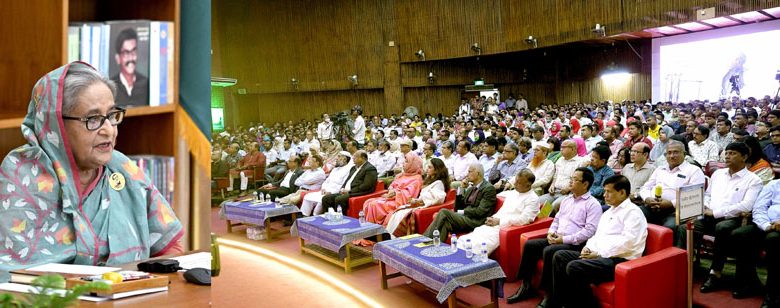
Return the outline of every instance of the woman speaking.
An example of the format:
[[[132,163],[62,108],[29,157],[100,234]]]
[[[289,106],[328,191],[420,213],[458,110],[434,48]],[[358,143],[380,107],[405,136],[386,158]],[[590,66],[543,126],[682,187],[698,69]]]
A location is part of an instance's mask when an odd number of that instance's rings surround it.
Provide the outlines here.
[[[115,105],[116,85],[85,63],[75,62],[59,68],[43,76],[34,86],[27,114],[22,123],[22,132],[28,143],[13,150],[5,157],[0,166],[0,207],[0,281],[4,271],[50,262],[95,265],[116,265],[165,254],[181,252],[179,240],[183,233],[181,224],[167,202],[139,167],[120,152],[114,150],[118,126],[122,122],[125,111]]]

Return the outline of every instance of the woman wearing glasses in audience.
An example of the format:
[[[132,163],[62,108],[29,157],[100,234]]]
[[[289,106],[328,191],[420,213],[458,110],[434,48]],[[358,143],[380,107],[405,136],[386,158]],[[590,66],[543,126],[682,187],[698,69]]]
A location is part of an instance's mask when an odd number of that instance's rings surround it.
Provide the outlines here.
[[[182,226],[167,202],[153,185],[142,169],[120,152],[114,150],[119,125],[126,111],[115,104],[116,85],[87,64],[75,62],[59,68],[42,77],[34,86],[27,114],[22,124],[22,132],[28,143],[11,151],[4,159],[0,168],[0,197],[3,214],[0,218],[0,238],[3,242],[0,257],[0,281],[7,279],[5,271],[49,262],[94,265],[116,265],[161,255],[181,252],[180,239],[183,233]]]

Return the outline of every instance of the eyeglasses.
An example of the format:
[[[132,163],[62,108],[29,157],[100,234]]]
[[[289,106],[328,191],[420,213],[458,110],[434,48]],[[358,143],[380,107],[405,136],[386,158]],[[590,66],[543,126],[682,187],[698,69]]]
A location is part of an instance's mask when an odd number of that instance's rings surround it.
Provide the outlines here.
[[[629,153],[632,154],[642,154],[646,153],[644,151],[640,151],[630,150]]]
[[[124,108],[119,107],[115,107],[113,111],[111,111],[106,115],[95,115],[83,117],[61,116],[65,120],[76,120],[85,123],[87,130],[92,131],[96,130],[103,126],[103,125],[107,119],[112,126],[116,126],[122,122],[126,111]]]

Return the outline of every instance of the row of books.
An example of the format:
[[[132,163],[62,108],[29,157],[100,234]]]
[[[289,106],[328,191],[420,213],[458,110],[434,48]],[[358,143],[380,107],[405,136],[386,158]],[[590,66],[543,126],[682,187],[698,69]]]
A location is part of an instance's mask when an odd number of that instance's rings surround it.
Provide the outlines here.
[[[68,62],[81,61],[88,63],[115,82],[117,87],[116,104],[122,106],[157,106],[171,103],[173,99],[173,88],[175,84],[174,64],[175,54],[174,49],[175,39],[173,22],[141,20],[124,20],[118,21],[78,23],[71,23],[68,28]]]
[[[137,164],[147,175],[163,197],[171,204],[173,200],[174,186],[174,157],[169,156],[147,155],[134,155],[128,157],[133,160],[137,163]]]

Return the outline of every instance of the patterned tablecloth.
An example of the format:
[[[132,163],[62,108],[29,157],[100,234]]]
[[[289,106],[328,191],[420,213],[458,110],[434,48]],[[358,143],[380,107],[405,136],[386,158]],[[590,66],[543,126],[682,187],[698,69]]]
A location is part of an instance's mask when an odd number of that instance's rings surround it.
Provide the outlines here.
[[[466,252],[460,248],[454,253],[446,243],[438,247],[432,245],[420,248],[414,245],[430,239],[422,236],[411,238],[398,238],[378,243],[374,246],[373,254],[374,258],[390,266],[430,288],[438,291],[437,300],[442,303],[459,287],[464,287],[495,279],[505,278],[505,274],[497,262],[490,259],[486,262],[474,261],[466,257]],[[500,286],[497,291],[502,296],[501,288]]]
[[[277,208],[275,202],[265,202],[261,203],[256,201],[227,201],[223,203],[222,210],[226,219],[243,223],[260,226],[264,226],[266,217],[267,218],[275,217],[300,212],[300,210],[297,206],[291,205],[285,205]]]
[[[367,222],[361,225],[357,219],[351,217],[345,216],[340,220],[336,221],[330,221],[321,216],[311,216],[297,219],[293,224],[290,230],[291,236],[299,236],[307,242],[315,244],[334,252],[338,252],[341,259],[346,258],[346,253],[345,246],[355,240],[363,239],[385,233],[387,233],[383,226],[373,223]]]

